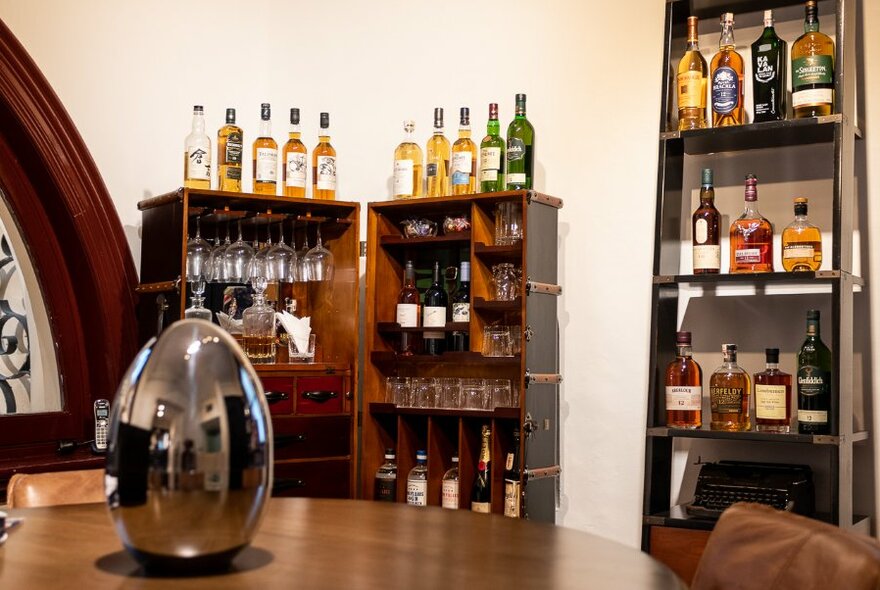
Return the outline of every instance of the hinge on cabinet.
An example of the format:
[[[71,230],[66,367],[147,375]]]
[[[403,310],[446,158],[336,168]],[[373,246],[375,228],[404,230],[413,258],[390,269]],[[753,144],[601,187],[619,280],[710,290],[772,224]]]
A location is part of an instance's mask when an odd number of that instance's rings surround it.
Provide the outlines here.
[[[525,372],[525,385],[527,389],[531,383],[552,384],[560,384],[563,379],[561,374],[557,373],[533,373],[527,368]]]
[[[359,244],[359,256],[363,258],[366,257],[367,253],[367,242],[365,241],[360,241]]]
[[[527,481],[553,477],[557,477],[561,475],[561,468],[558,464],[546,467],[529,469],[524,469],[524,479]]]
[[[561,285],[533,281],[529,276],[526,282],[526,290],[527,294],[534,293],[548,294],[557,296],[562,294],[562,289]]]

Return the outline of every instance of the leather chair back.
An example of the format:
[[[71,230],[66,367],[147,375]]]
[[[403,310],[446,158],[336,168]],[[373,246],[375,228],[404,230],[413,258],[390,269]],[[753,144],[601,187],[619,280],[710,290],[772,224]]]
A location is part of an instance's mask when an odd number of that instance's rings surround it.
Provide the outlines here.
[[[16,474],[10,479],[7,489],[7,504],[11,508],[34,507],[105,502],[104,469],[94,469],[32,474]]]

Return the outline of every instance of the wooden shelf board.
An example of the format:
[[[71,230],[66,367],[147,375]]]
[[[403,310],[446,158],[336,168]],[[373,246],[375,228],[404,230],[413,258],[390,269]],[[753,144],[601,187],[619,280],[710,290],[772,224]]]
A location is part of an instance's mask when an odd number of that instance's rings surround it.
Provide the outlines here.
[[[308,373],[341,374],[346,375],[351,373],[351,365],[340,362],[318,362],[314,363],[283,363],[261,364],[254,365],[256,372],[260,375],[269,376],[282,373]]]
[[[374,365],[411,365],[423,363],[427,365],[436,364],[494,365],[508,365],[512,366],[520,364],[520,357],[486,357],[478,352],[448,352],[438,356],[430,355],[419,355],[403,356],[387,351],[373,351],[369,356]]]
[[[489,263],[513,261],[520,261],[523,253],[522,248],[522,242],[520,241],[513,245],[491,245],[478,242],[474,244],[474,253],[476,257]]]
[[[408,238],[402,235],[385,235],[380,237],[379,243],[383,246],[387,248],[432,247],[441,247],[446,244],[455,245],[464,243],[469,244],[471,236],[471,231],[465,231],[435,236]]]
[[[429,408],[398,407],[392,403],[376,402],[369,402],[370,412],[374,414],[415,415],[459,417],[517,419],[520,417],[520,408],[496,408],[493,410],[473,410],[463,409]]]
[[[378,333],[387,333],[392,334],[404,332],[410,333],[435,332],[446,332],[469,331],[470,324],[466,322],[449,322],[444,328],[434,327],[429,328],[421,327],[408,327],[404,328],[395,322],[378,322],[377,327]]]
[[[504,301],[488,300],[481,297],[474,297],[472,301],[472,309],[480,311],[499,311],[516,312],[521,310],[521,298],[519,297],[512,301]]]

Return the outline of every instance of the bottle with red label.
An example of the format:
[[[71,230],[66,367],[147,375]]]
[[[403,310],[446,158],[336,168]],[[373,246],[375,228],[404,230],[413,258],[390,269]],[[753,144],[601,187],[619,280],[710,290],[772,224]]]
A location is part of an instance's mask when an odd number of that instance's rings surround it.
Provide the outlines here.
[[[754,175],[748,174],[745,181],[745,209],[743,214],[730,225],[730,273],[760,273],[773,271],[773,228],[771,223],[759,213],[757,206],[757,179]]]

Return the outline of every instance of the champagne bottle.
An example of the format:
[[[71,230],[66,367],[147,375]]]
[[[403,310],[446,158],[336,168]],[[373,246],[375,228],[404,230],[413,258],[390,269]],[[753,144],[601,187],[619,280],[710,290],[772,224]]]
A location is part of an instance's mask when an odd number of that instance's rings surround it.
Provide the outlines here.
[[[490,452],[489,445],[491,432],[488,425],[483,425],[481,434],[482,440],[477,472],[472,491],[471,498],[471,510],[475,512],[488,513],[491,511],[491,484],[490,461]]]
[[[423,324],[424,328],[436,327],[445,328],[447,316],[448,297],[441,281],[439,262],[434,261],[433,280],[431,285],[425,293],[424,297],[423,318]],[[431,355],[439,355],[443,353],[445,348],[445,333],[425,331],[424,336],[424,345],[425,353]]]

